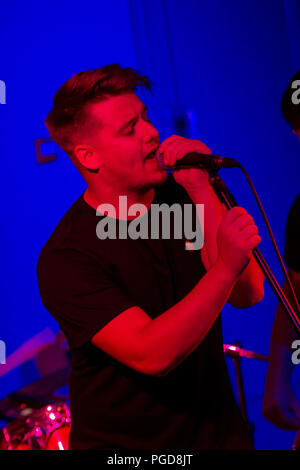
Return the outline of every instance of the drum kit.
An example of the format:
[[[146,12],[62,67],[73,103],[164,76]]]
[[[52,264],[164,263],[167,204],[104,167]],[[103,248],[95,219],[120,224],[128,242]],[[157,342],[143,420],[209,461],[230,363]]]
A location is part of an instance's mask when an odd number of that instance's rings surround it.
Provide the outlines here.
[[[69,436],[71,425],[71,421],[68,403],[68,396],[55,393],[67,385],[71,364],[62,357],[62,367],[51,373],[45,374],[38,380],[9,395],[0,402],[0,419],[9,422],[0,431],[0,450],[69,450]],[[235,366],[236,377],[240,407],[245,420],[249,423],[244,392],[240,361],[242,357],[267,361],[268,357],[242,348],[239,344],[223,344],[224,354],[231,358]],[[43,351],[44,358],[48,356],[47,351],[51,351],[51,356],[53,360],[53,346],[68,351],[68,347],[65,346],[65,339],[60,332],[55,340],[55,344],[46,345]],[[293,446],[295,450],[300,448],[300,433],[296,438]],[[14,367],[19,358],[14,357]],[[41,335],[38,340],[35,345],[40,343]],[[24,352],[23,348],[22,357]]]
[[[24,386],[20,389],[14,390],[0,401],[0,420],[6,423],[0,431],[0,450],[68,450],[68,445],[71,422],[68,401],[68,389],[67,384],[70,371],[70,353],[64,336],[61,331],[55,335],[47,328],[27,341],[16,351],[6,359],[5,365],[1,365],[0,372],[0,380],[4,380],[9,372],[18,370],[23,379]],[[24,370],[34,371],[32,376],[25,377]]]
[[[57,403],[35,410],[28,408],[22,403],[23,413],[28,415],[13,421],[3,428],[0,432],[0,450],[68,450],[68,445],[70,426],[70,418],[69,409],[66,403]]]

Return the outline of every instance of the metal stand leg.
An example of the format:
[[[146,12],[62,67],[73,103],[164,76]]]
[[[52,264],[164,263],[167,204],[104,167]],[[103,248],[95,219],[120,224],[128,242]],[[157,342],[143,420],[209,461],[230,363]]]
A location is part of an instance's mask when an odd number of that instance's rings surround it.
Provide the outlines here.
[[[238,393],[241,411],[243,417],[245,421],[248,425],[250,427],[249,425],[247,409],[245,397],[244,387],[241,368],[241,364],[240,357],[235,355],[232,359],[235,369]]]

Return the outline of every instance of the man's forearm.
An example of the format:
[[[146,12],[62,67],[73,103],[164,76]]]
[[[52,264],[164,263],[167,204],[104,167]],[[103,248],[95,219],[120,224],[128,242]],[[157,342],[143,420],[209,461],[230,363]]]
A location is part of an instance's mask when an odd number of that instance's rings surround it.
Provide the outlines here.
[[[204,244],[209,263],[208,267],[212,267],[218,259],[217,236],[218,229],[222,221],[225,208],[218,199],[214,190],[207,180],[207,184],[203,187],[187,191],[189,195],[195,205],[200,204],[204,204]]]
[[[248,265],[240,276],[233,290],[229,300],[229,303],[233,306],[241,309],[250,307],[258,303],[263,299],[264,295],[264,288],[263,283],[265,278],[262,272],[253,256],[252,256]]]
[[[205,187],[188,192],[194,204],[204,204],[204,244],[208,261],[210,266],[214,265],[218,257],[217,236],[219,226],[227,209],[221,203],[209,182]],[[263,286],[264,276],[261,270],[253,257],[252,257],[247,267],[246,267],[236,283],[231,295],[229,299],[229,303],[237,308],[242,308],[249,307],[261,301],[264,295],[264,290]]]
[[[217,262],[196,285],[182,300],[146,325],[141,333],[140,342],[145,352],[144,356],[146,363],[143,369],[152,371],[154,375],[163,375],[171,370],[175,367],[197,347],[206,335],[216,319],[227,300],[234,285],[235,281],[220,262]]]

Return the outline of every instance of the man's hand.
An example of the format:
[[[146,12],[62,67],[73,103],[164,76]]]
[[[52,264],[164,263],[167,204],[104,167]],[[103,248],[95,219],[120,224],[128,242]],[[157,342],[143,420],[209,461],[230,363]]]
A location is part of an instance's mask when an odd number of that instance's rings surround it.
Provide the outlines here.
[[[235,278],[239,277],[241,273],[248,264],[251,258],[252,251],[261,240],[260,236],[258,234],[258,229],[254,222],[253,218],[249,215],[245,209],[241,207],[232,207],[225,215],[219,227],[217,236],[218,252],[218,262],[222,262],[227,271],[231,273]]]
[[[200,254],[204,265],[207,271],[218,261],[222,264],[230,275],[236,277],[241,274],[240,278],[234,287],[229,300],[230,304],[239,308],[245,308],[257,304],[263,297],[263,275],[252,256],[251,260],[252,249],[262,240],[257,234],[258,230],[251,216],[243,208],[234,208],[229,211],[221,203],[209,182],[209,175],[205,170],[196,168],[173,170],[173,176],[177,183],[183,186],[194,204],[204,204],[205,208],[204,217],[204,244]],[[173,166],[188,153],[195,152],[211,155],[210,149],[200,141],[188,139],[174,135],[165,140],[158,150],[163,156],[163,161],[165,165]]]
[[[172,167],[175,163],[183,158],[187,153],[196,152],[204,154],[211,154],[211,150],[206,145],[199,141],[188,139],[177,135],[173,135],[163,141],[158,150],[159,153],[163,155],[163,163],[167,166]],[[176,182],[185,188],[188,193],[195,191],[208,184],[208,173],[204,170],[196,168],[189,169],[183,169],[173,170],[173,176]]]

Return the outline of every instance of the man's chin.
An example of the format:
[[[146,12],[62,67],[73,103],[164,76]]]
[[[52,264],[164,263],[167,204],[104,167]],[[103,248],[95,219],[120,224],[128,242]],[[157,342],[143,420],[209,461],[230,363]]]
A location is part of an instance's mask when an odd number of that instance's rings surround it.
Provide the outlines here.
[[[139,180],[136,189],[142,190],[143,191],[147,191],[152,189],[156,187],[157,186],[161,186],[168,178],[168,174],[163,170],[164,171],[159,171],[151,173],[147,173],[144,178]]]
[[[153,178],[153,182],[152,186],[159,186],[163,184],[168,178],[168,175],[166,171],[161,171],[157,176],[156,178]]]

